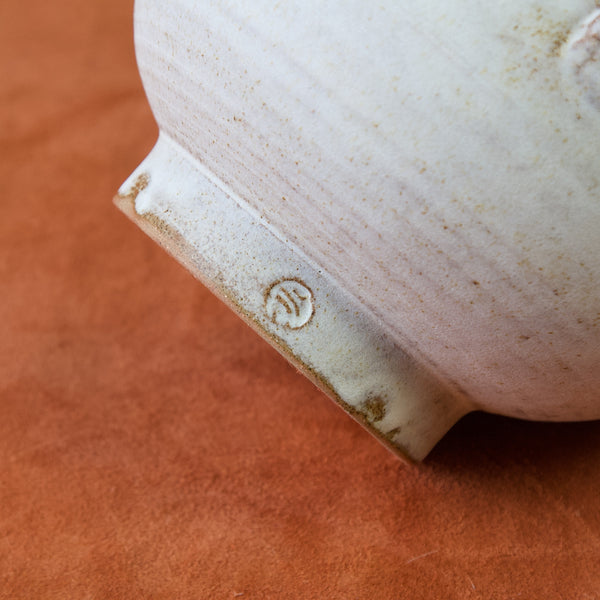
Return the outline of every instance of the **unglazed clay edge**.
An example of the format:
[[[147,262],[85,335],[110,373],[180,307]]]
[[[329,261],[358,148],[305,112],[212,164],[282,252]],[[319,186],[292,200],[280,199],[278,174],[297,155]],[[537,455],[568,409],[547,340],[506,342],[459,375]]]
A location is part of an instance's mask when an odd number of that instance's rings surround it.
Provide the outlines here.
[[[121,187],[115,201],[118,207],[233,309],[260,334],[384,444],[404,459],[422,460],[455,422],[473,408],[467,399],[445,388],[430,371],[418,364],[387,334],[379,321],[287,240],[280,238],[263,217],[257,215],[241,200],[214,179],[195,158],[162,132],[154,149]]]

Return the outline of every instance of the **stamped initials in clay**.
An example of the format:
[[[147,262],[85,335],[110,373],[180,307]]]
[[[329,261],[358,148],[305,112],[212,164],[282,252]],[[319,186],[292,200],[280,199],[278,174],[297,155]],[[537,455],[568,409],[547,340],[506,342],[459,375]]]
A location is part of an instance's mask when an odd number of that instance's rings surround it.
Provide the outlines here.
[[[274,324],[291,329],[300,329],[310,321],[314,312],[313,295],[310,289],[301,281],[294,279],[286,279],[275,283],[268,289],[265,298],[265,307],[267,315]]]

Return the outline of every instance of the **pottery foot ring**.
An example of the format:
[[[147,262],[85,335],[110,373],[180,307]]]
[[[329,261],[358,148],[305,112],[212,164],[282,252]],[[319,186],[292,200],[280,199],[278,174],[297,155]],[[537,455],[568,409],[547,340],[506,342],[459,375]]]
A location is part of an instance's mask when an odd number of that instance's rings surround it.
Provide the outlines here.
[[[457,420],[469,410],[469,405],[451,397],[437,381],[398,347],[370,314],[287,240],[280,238],[261,217],[253,213],[243,202],[207,173],[196,160],[161,133],[155,148],[124,184],[115,200],[120,209],[185,266],[306,375],[387,446],[404,458],[421,460]]]

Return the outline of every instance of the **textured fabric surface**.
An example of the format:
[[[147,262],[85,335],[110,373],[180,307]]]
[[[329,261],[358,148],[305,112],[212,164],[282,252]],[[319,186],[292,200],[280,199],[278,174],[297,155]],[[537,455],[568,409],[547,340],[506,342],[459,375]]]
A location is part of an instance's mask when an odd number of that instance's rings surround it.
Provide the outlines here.
[[[0,10],[0,599],[160,599],[245,598],[412,599],[600,599],[600,423],[540,424],[472,414],[454,428],[420,467],[406,466],[377,443],[112,206],[112,195],[153,145],[157,132],[137,75],[132,42],[132,2],[120,0],[1,1]]]

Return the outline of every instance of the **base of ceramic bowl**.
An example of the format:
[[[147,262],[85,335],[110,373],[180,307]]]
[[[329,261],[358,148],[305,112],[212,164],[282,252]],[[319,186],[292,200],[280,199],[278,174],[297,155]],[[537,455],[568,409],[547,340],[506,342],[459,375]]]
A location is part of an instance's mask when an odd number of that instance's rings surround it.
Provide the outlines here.
[[[119,208],[232,308],[247,322],[341,406],[389,448],[406,460],[421,460],[456,421],[471,409],[461,400],[451,396],[430,372],[420,366],[391,339],[380,322],[296,247],[271,227],[266,216],[258,214],[214,177],[197,161],[177,144],[161,133],[154,149],[123,185],[115,201]]]

